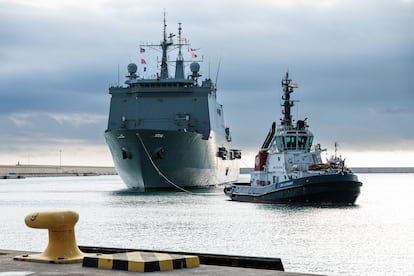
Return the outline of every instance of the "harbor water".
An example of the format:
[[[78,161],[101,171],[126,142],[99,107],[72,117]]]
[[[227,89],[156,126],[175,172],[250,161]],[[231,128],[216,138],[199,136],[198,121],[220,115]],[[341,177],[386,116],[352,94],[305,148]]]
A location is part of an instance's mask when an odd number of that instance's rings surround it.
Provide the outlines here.
[[[127,191],[119,176],[59,177],[0,180],[0,220],[1,230],[0,249],[43,251],[47,244],[47,230],[31,229],[24,224],[24,217],[30,212],[57,210],[75,210],[81,215],[76,227],[76,236],[78,245],[163,250],[169,250],[271,257],[278,257],[282,259],[286,271],[328,274],[333,275],[414,275],[414,199],[414,174],[358,174],[363,186],[356,206],[338,207],[296,206],[242,203],[229,201],[224,195],[223,187],[202,191],[204,195],[193,195],[181,192],[156,192],[143,194]]]

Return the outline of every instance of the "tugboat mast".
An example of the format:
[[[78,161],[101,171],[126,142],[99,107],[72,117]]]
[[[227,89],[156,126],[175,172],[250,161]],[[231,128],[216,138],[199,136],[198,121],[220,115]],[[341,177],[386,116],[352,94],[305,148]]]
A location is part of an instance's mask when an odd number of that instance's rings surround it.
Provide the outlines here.
[[[294,106],[294,102],[290,100],[290,95],[293,91],[293,88],[297,88],[296,84],[291,83],[292,79],[289,79],[288,72],[286,72],[286,77],[282,80],[283,94],[282,98],[284,101],[282,105],[283,109],[282,112],[284,115],[283,119],[281,119],[281,126],[292,127],[292,122],[291,107]]]

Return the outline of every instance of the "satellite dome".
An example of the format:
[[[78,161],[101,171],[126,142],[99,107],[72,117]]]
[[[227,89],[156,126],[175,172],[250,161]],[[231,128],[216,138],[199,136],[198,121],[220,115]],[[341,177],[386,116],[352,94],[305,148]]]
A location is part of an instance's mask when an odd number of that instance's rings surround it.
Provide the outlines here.
[[[192,73],[198,73],[200,69],[200,64],[196,62],[192,62],[190,65],[190,69]]]
[[[137,72],[137,65],[134,63],[129,63],[127,69],[128,69],[128,73],[133,74]]]

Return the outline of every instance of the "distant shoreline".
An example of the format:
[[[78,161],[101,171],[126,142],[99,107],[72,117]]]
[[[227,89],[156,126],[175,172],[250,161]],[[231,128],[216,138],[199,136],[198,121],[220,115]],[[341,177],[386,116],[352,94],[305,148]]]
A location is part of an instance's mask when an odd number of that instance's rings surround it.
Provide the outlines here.
[[[355,173],[414,173],[414,167],[352,167],[351,170]],[[240,173],[243,174],[249,174],[252,170],[253,172],[253,168],[240,168]]]
[[[356,173],[414,173],[414,167],[354,167],[356,168],[351,168],[352,171]]]
[[[63,166],[55,165],[32,165],[20,164],[18,165],[0,165],[0,179],[15,179],[29,177],[35,177],[79,176],[113,175],[117,175],[116,169],[114,167],[96,166],[71,166],[61,165]],[[414,173],[414,167],[355,167],[351,170],[356,173]],[[254,168],[240,168],[240,174],[249,174]]]
[[[94,166],[71,166],[61,165],[63,166],[55,165],[33,165],[20,164],[16,165],[0,165],[0,179],[13,179],[31,177],[41,177],[74,176],[85,176],[108,175],[116,175],[117,173],[114,167]]]

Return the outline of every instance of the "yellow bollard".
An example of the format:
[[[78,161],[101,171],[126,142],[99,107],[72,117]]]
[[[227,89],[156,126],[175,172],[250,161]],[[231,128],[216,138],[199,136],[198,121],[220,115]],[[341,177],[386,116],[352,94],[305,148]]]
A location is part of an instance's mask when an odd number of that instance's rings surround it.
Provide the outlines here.
[[[78,213],[71,211],[52,211],[50,212],[38,212],[32,213],[26,216],[25,221],[26,225],[32,228],[48,229],[49,240],[48,245],[44,252],[40,254],[26,255],[18,256],[14,257],[15,260],[62,264],[67,263],[78,263],[82,262],[84,255],[79,249],[76,243],[74,227],[79,218]]]

